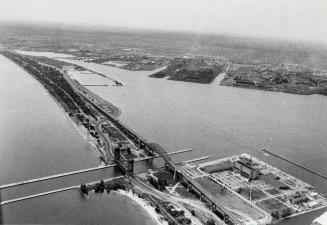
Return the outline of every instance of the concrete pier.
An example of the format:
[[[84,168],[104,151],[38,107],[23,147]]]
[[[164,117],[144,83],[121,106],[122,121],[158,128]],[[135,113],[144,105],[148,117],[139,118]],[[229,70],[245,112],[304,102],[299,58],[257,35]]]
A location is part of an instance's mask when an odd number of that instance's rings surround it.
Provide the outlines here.
[[[190,163],[200,161],[205,160],[209,158],[209,156],[205,156],[203,157],[192,159],[185,161],[183,162],[187,163]]]
[[[53,179],[61,177],[68,176],[76,174],[85,173],[91,171],[99,170],[108,168],[116,166],[116,164],[112,164],[110,165],[104,166],[91,168],[75,171],[58,174],[50,176],[33,179],[28,180],[9,184],[2,185],[0,186],[0,190],[3,189],[18,186],[36,182]]]
[[[137,158],[136,157],[135,162],[148,160],[150,159],[159,158],[163,156],[157,155],[153,156],[148,156],[141,158]],[[181,150],[168,153],[167,155],[170,156],[178,154],[182,154],[183,153],[192,151],[192,149],[185,149]]]
[[[323,178],[327,180],[327,175],[322,174],[306,167],[290,160],[284,157],[270,151],[265,149],[262,149],[262,151],[274,156],[288,162],[305,170]]]
[[[50,191],[36,194],[34,195],[27,196],[19,198],[8,200],[1,202],[0,201],[0,205],[3,205],[17,202],[25,200],[39,197],[56,193],[65,191],[74,189],[78,189],[80,187],[78,186],[72,186],[70,187],[64,188]]]
[[[0,186],[0,190],[12,187],[28,184],[37,182],[42,181],[58,178],[72,175],[89,172],[92,171],[104,169],[116,166],[116,164],[110,164],[110,165],[98,167],[96,167],[80,170],[63,173],[49,176],[33,179],[28,180],[24,181],[7,184],[2,185]],[[181,150],[169,153],[168,155],[174,155],[183,153],[188,152],[193,150],[191,149],[183,149],[185,150]],[[149,159],[158,158],[162,156],[157,155],[159,156],[155,156],[140,158],[135,160],[135,162],[148,160]]]
[[[84,84],[83,86],[87,87],[91,87],[94,86],[92,87],[101,86],[108,86],[108,84]]]

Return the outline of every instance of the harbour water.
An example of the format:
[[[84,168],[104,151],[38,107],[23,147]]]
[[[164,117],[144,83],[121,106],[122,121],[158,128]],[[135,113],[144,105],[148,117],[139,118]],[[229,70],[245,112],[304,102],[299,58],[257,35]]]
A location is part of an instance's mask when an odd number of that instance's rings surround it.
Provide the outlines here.
[[[107,66],[65,59],[91,69],[119,79],[125,86],[88,87],[94,92],[120,108],[122,112],[120,119],[139,134],[151,141],[159,143],[170,151],[187,148],[195,149],[183,159],[209,155],[216,158],[232,155],[243,152],[247,152],[313,185],[322,193],[327,193],[327,181],[293,165],[271,156],[266,156],[256,150],[264,148],[286,157],[323,174],[327,175],[326,153],[327,139],[327,101],[326,96],[315,95],[311,96],[304,96],[219,86],[215,81],[212,85],[207,85],[173,81],[147,77],[151,73],[146,71],[133,72]],[[285,225],[310,224],[313,219],[326,210],[304,215],[284,222]],[[78,197],[71,197],[71,193],[61,193],[60,196],[65,196],[71,207],[77,211],[86,205],[92,204]],[[105,84],[108,80],[93,74],[82,74],[76,77],[83,84],[93,83]],[[16,206],[4,207],[6,213],[22,211],[22,204],[18,203]],[[64,213],[59,213],[57,217],[59,223],[71,219]],[[31,165],[27,155],[25,161],[21,158],[16,161]],[[19,155],[20,150],[13,147],[11,151]],[[51,109],[49,114],[54,117],[65,118],[58,115],[53,116]],[[88,163],[97,161],[89,157]],[[73,165],[83,166],[81,162],[77,162]],[[48,204],[40,199],[38,204]],[[57,197],[48,197],[56,202]],[[87,201],[102,201],[97,198]],[[49,205],[50,209],[56,210],[54,206]],[[65,122],[65,126],[70,127],[69,123]],[[46,160],[46,153],[41,157]],[[12,158],[8,163],[15,162]],[[57,161],[53,158],[54,166]],[[17,128],[22,127],[17,123]],[[72,150],[73,154],[78,150]],[[11,167],[14,171],[17,167]],[[14,172],[20,174],[19,170]],[[26,201],[24,205],[30,204]],[[72,141],[72,145],[77,145]]]
[[[0,122],[1,126],[0,135],[0,178],[1,184],[5,184],[71,171],[98,166],[97,154],[87,141],[73,125],[69,119],[45,90],[34,78],[9,60],[0,55]],[[151,217],[126,197],[116,194],[92,196],[88,199],[80,195],[79,191],[73,190],[2,206],[2,215],[4,224],[36,223],[41,224],[73,223],[80,224],[105,224],[122,225],[135,223],[139,224],[153,224]],[[108,169],[89,173],[71,177],[65,177],[59,181],[55,179],[50,181],[26,185],[1,191],[2,200],[11,199],[50,190],[75,185],[84,182],[96,181],[107,176],[121,175],[118,170]],[[123,211],[126,215],[122,216]]]
[[[63,111],[50,96],[38,81],[18,66],[0,54],[0,120],[1,128],[0,132],[1,146],[1,152],[0,156],[1,168],[0,172],[1,184],[10,183],[80,169],[97,166],[98,162],[96,153],[84,138],[79,133],[74,127],[69,119]]]
[[[90,193],[88,198],[81,196],[80,191],[72,190],[61,193],[51,195],[29,200],[23,203],[16,203],[3,207],[4,223],[15,224],[98,224],[119,225],[136,224],[153,225],[154,223],[153,219],[135,202],[128,197],[125,196],[118,193],[112,192],[109,194],[98,194]]]
[[[258,151],[263,148],[267,149],[323,174],[327,175],[327,155],[326,151],[327,141],[327,100],[325,96],[316,95],[306,96],[219,86],[215,82],[211,85],[206,85],[173,81],[148,77],[149,72],[132,72],[102,65],[77,61],[78,64],[106,74],[116,76],[124,83],[124,87],[90,87],[91,90],[119,107],[123,111],[120,119],[143,136],[166,147],[169,151],[186,148],[191,148],[195,150],[188,157],[198,157],[209,154],[213,158],[218,158],[243,152],[247,152],[315,186],[321,193],[327,193],[327,181],[313,174],[272,156],[267,157]],[[285,221],[284,224],[310,224],[314,218],[323,213],[326,209],[317,212],[305,215]],[[81,75],[79,81],[85,84],[89,82],[104,82],[101,77]]]

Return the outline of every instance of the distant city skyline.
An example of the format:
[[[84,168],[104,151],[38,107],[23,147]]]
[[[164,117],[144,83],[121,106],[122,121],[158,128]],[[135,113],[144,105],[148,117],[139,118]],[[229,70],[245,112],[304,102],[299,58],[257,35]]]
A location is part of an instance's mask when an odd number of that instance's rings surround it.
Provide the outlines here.
[[[327,43],[327,1],[323,0],[256,0],[139,0],[94,0],[90,1],[84,0],[0,0],[0,21],[16,21],[40,23],[55,23],[120,27],[182,31],[188,31],[258,37],[263,38],[292,39]]]

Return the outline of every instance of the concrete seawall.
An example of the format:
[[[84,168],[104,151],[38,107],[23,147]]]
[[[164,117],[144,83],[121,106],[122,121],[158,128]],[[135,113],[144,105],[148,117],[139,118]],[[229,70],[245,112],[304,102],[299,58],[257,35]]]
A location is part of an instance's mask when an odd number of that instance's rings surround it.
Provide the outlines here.
[[[290,163],[301,168],[318,176],[327,180],[327,175],[322,174],[306,167],[295,162],[290,160],[283,156],[281,156],[268,150],[264,149],[261,150],[263,151],[274,156]]]

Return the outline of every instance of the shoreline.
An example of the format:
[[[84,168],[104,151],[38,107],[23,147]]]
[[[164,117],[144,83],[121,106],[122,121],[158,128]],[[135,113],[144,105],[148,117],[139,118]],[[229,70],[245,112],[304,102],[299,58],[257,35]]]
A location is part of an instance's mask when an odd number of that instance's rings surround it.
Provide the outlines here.
[[[327,96],[327,90],[326,93],[323,93],[323,90],[318,90],[300,91],[283,90],[281,89],[279,90],[271,88],[260,88],[255,86],[245,85],[247,84],[241,85],[243,84],[239,85],[234,83],[231,83],[224,81],[224,78],[220,83],[219,85],[227,87],[231,87],[236,88],[246,89],[262,91],[276,92],[281,93],[297,95],[306,96],[316,95]]]
[[[111,109],[111,113],[112,117],[117,118],[121,115],[122,112],[121,112],[120,108],[119,108],[113,104],[102,98],[98,95],[93,92],[89,89],[82,85],[78,80],[70,78],[66,71],[65,74],[65,75],[67,79],[69,79],[68,81],[72,87],[78,89],[78,93],[84,98],[88,101],[93,101],[90,99],[97,99],[95,100],[102,103],[102,105],[107,105]]]
[[[37,83],[41,86],[41,88],[45,90],[48,95],[50,96],[54,103],[58,106],[59,110],[63,112],[68,121],[70,121],[69,126],[72,126],[79,136],[81,136],[88,146],[90,146],[92,149],[96,154],[95,156],[100,160],[99,164],[97,160],[97,165],[101,165],[101,159],[99,158],[103,157],[103,153],[99,148],[96,141],[94,139],[88,132],[87,128],[83,127],[79,121],[78,120],[76,116],[70,116],[68,112],[65,109],[65,108],[55,96],[51,94],[49,90],[40,82],[36,79]],[[35,79],[36,78],[23,68],[25,72],[26,72],[30,75]]]
[[[231,162],[235,160],[236,158],[241,156],[249,158],[254,162],[259,164],[264,165],[271,171],[272,171],[283,179],[280,180],[293,179],[296,183],[298,187],[302,186],[303,187],[312,187],[311,185],[288,173],[258,158],[252,156],[247,153],[242,153],[242,154],[230,156],[211,161],[198,164],[197,170],[203,172],[202,169],[209,166],[221,164]],[[315,207],[304,206],[307,208],[301,209],[304,211],[294,212],[278,221],[279,222],[295,217],[316,211],[327,208],[326,199],[324,201],[320,201],[319,206]],[[268,198],[258,199],[253,201],[255,205],[265,212],[268,212],[257,204],[262,201],[265,201],[269,199],[278,199],[278,196],[272,195]],[[214,178],[215,182],[219,181],[219,184],[224,185],[218,178]],[[291,196],[293,193],[283,193],[281,194]],[[292,207],[292,205],[282,202],[288,207]],[[318,201],[317,197],[316,199],[312,199],[309,201]],[[325,195],[317,193],[322,197]],[[226,185],[231,189],[233,187]]]
[[[105,159],[105,154],[94,138],[90,135],[89,130],[84,126],[80,126],[82,125],[77,116],[67,104],[62,99],[57,93],[52,93],[49,89],[37,76],[33,74],[29,71],[22,65],[11,58],[4,54],[0,54],[21,68],[35,80],[41,87],[51,98],[54,102],[59,108],[59,110],[63,112],[66,118],[71,122],[69,126],[73,126],[75,131],[82,137],[86,144],[90,146],[92,150],[97,153],[97,157],[100,161],[100,166],[102,161],[101,158]],[[82,92],[75,91],[77,87],[73,84],[73,80],[69,78],[65,71],[51,65],[46,64],[46,66],[52,67],[56,70],[63,76],[70,87],[74,90],[75,94],[79,95],[82,100],[86,97],[80,93]],[[119,108],[108,102],[104,100],[99,97],[101,101],[109,106],[113,113],[112,113],[114,117],[118,117],[121,112]],[[86,99],[82,102],[89,104],[88,99]],[[92,117],[94,116],[85,114],[88,117]],[[85,88],[88,92],[92,92]],[[69,95],[70,98],[73,99],[72,96]],[[39,63],[38,61],[34,60],[35,62]],[[23,56],[21,55],[18,53],[19,56]],[[74,98],[75,105],[76,103]]]
[[[95,156],[99,159],[100,159],[100,155],[101,157],[103,153],[99,149],[97,145],[96,140],[95,142],[90,134],[88,134],[88,130],[85,127],[81,126],[80,122],[74,117],[69,116],[69,114],[61,104],[57,100],[47,89],[47,88],[43,86],[40,82],[38,82],[40,85],[52,99],[57,106],[58,106],[59,110],[63,112],[68,121],[70,121],[69,125],[73,127],[73,128],[77,133],[78,135],[82,137],[82,138],[86,143],[86,144],[92,148],[96,154]]]
[[[127,197],[133,201],[137,204],[142,207],[142,208],[149,217],[151,217],[152,220],[156,222],[157,225],[168,225],[168,222],[160,219],[161,216],[157,213],[156,212],[154,207],[150,205],[150,203],[145,200],[140,198],[136,195],[134,194],[130,191],[119,190],[115,192],[118,193]]]

